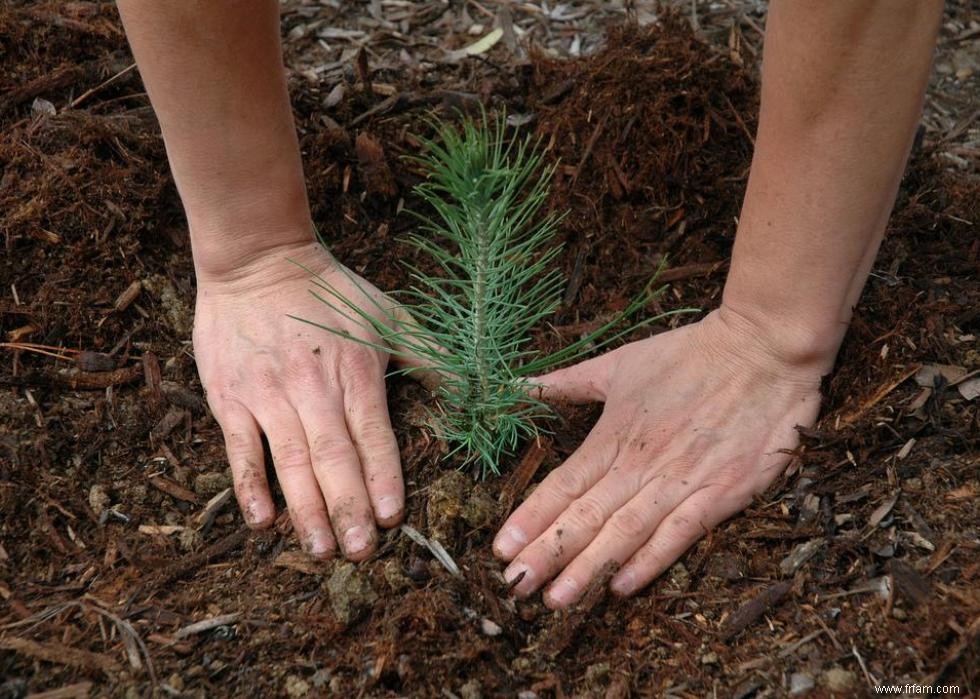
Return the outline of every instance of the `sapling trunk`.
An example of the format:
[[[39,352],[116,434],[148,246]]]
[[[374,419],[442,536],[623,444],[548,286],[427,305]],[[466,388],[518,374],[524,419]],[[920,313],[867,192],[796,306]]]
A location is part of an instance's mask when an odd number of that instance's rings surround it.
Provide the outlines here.
[[[560,215],[538,215],[547,198],[554,167],[544,165],[536,144],[527,139],[508,140],[503,116],[491,122],[485,118],[478,123],[465,119],[460,128],[437,122],[435,139],[424,141],[424,155],[415,159],[428,177],[414,192],[431,208],[433,216],[418,215],[422,225],[407,240],[436,263],[442,272],[436,277],[408,264],[412,285],[397,296],[397,305],[390,309],[373,300],[371,308],[361,308],[321,277],[314,275],[312,293],[329,307],[382,338],[382,343],[372,343],[307,319],[299,319],[400,358],[412,358],[440,377],[434,408],[430,412],[432,429],[465,463],[478,462],[484,476],[499,472],[499,463],[516,449],[522,440],[537,435],[541,420],[552,413],[549,406],[533,397],[533,377],[602,348],[638,328],[685,309],[644,319],[625,328],[625,320],[644,309],[657,293],[650,285],[621,313],[597,329],[553,354],[542,355],[529,347],[532,330],[560,307],[564,283],[554,264],[560,248],[553,240]],[[419,369],[415,365],[398,371],[405,374]]]

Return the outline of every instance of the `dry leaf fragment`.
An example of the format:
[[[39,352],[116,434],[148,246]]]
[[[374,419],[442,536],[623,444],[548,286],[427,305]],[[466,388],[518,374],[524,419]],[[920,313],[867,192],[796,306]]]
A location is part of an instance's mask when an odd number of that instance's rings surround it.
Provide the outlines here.
[[[184,531],[185,527],[178,525],[161,525],[145,524],[139,526],[138,531],[143,534],[152,535],[170,535]]]
[[[895,491],[883,501],[872,513],[868,523],[870,528],[877,527],[891,511],[894,507],[901,493],[900,489]]]
[[[825,545],[825,540],[822,536],[797,545],[779,564],[780,570],[784,575],[791,575],[797,571],[803,564],[811,558]]]
[[[498,27],[490,32],[480,39],[473,43],[460,49],[448,53],[447,59],[452,62],[456,62],[470,56],[474,56],[482,54],[488,51],[501,40],[504,34],[504,30]]]
[[[979,376],[958,384],[957,389],[963,398],[969,401],[975,400],[976,398],[980,397],[980,376]]]
[[[919,386],[930,388],[935,386],[935,381],[937,377],[941,376],[946,382],[951,384],[956,382],[963,378],[967,373],[965,368],[953,365],[945,365],[933,364],[923,366],[915,373],[915,379]]]

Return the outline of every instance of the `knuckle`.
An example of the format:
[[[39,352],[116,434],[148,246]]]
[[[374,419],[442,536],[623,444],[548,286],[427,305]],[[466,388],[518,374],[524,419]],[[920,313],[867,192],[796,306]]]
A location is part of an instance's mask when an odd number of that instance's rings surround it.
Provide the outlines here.
[[[228,456],[229,462],[233,467],[243,462],[247,462],[254,458],[254,443],[252,438],[247,432],[235,430],[236,431],[229,431],[225,433],[226,450]]]
[[[323,524],[326,520],[324,508],[321,503],[311,502],[297,502],[299,503],[288,504],[289,516],[294,525],[302,532],[307,532]]]
[[[264,362],[255,367],[253,374],[255,385],[260,392],[267,393],[273,392],[279,389],[281,385],[280,373],[276,367]]]
[[[350,443],[345,439],[330,434],[318,434],[313,437],[310,449],[311,460],[318,465],[331,465],[343,461],[349,461],[351,457]]]
[[[598,531],[605,523],[607,518],[605,510],[597,499],[591,496],[584,496],[576,500],[572,506],[571,511],[573,517],[578,524],[590,531]]]
[[[273,457],[277,470],[284,472],[291,472],[297,470],[308,468],[309,461],[308,454],[306,447],[297,440],[289,440],[278,444],[273,450]]]
[[[378,380],[380,372],[375,358],[371,352],[362,347],[347,349],[341,356],[339,369],[343,378],[348,384],[361,385]]]
[[[586,490],[587,486],[585,475],[580,469],[564,467],[554,471],[549,477],[552,481],[552,486],[557,492],[561,496],[568,499],[573,499],[578,497]]]
[[[610,522],[617,533],[627,540],[633,540],[644,536],[647,532],[647,518],[639,511],[632,507],[623,507],[612,516]]]

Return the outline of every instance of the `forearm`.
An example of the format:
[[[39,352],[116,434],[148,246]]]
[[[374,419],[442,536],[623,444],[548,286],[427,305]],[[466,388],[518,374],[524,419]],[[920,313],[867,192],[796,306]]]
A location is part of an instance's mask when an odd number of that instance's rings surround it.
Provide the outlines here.
[[[878,249],[892,207],[918,121],[942,6],[940,0],[861,0],[857,2],[810,3],[803,0],[774,0],[770,6],[763,65],[762,101],[756,148],[724,295],[723,310],[751,324],[779,328],[776,350],[799,362],[815,362],[829,370]]]
[[[118,6],[139,68],[162,130],[173,174],[187,215],[198,276],[230,274],[270,247],[310,241],[312,235],[300,155],[287,90],[279,37],[278,3],[274,0],[213,1],[209,0],[118,0]]]

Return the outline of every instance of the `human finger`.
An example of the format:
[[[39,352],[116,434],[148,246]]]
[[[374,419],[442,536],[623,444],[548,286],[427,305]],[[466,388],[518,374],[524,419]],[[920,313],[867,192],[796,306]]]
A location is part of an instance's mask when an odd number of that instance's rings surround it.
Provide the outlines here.
[[[362,469],[364,484],[378,524],[384,527],[393,527],[401,521],[404,510],[404,487],[398,447],[389,418],[384,380],[380,372],[365,368],[350,372],[341,379],[344,386],[343,400],[346,412],[346,423]]]
[[[293,407],[284,401],[267,402],[257,418],[268,440],[276,473],[285,498],[292,522],[303,548],[310,554],[321,558],[330,556],[337,550],[320,485],[312,467],[306,434],[299,417]]]
[[[728,492],[720,492],[716,486],[697,490],[662,520],[648,541],[633,554],[611,580],[610,587],[617,595],[628,596],[643,588],[668,568],[695,543],[713,528],[744,507],[745,503]]]
[[[344,416],[343,398],[338,388],[316,390],[305,400],[299,401],[298,411],[309,446],[309,456],[318,492],[322,494],[334,533],[347,559],[362,560],[374,550],[377,538],[373,514],[365,485],[361,462],[350,436]]]
[[[647,483],[608,515],[598,531],[588,536],[584,544],[580,544],[574,555],[564,557],[571,562],[561,568],[553,565],[550,577],[561,571],[545,592],[544,601],[550,608],[562,608],[577,601],[588,585],[608,563],[622,564],[648,541],[662,521],[682,502],[692,489],[686,480],[669,476],[679,471],[675,462],[667,461],[651,470],[652,476]]]
[[[609,380],[616,353],[613,351],[528,380],[537,388],[531,393],[542,400],[578,403],[605,401],[608,393]]]
[[[252,414],[242,405],[232,400],[219,406],[212,406],[215,416],[222,430],[227,457],[232,473],[236,497],[246,523],[251,528],[259,529],[271,526],[275,517],[275,508],[270,493],[265,471],[264,455],[258,426]]]
[[[615,435],[601,416],[599,421],[578,449],[560,466],[547,475],[526,500],[510,516],[495,538],[493,548],[496,555],[504,560],[510,561],[524,549],[528,543],[538,538],[572,502],[579,498],[594,486],[609,468],[617,456],[618,444]]]

